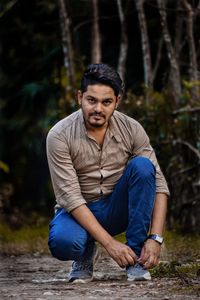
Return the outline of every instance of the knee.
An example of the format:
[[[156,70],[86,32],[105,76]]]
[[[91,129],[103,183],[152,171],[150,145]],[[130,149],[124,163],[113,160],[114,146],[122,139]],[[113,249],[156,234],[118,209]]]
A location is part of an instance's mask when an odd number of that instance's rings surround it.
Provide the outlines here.
[[[74,235],[73,237],[69,232],[69,235],[65,236],[63,232],[55,232],[55,230],[51,230],[49,235],[48,246],[49,244],[49,249],[52,255],[56,258],[63,261],[71,260],[75,260],[82,256],[85,250],[86,240],[87,239],[78,239],[80,238]]]
[[[150,159],[149,159],[145,157],[138,157],[140,156],[133,158],[130,162],[128,166],[131,169],[133,174],[142,179],[146,179],[150,177],[155,177],[155,168]]]

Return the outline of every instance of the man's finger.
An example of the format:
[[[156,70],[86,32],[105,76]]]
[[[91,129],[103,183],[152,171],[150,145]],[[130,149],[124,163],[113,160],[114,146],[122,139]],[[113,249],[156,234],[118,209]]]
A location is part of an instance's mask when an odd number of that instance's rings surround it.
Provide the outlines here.
[[[145,252],[144,251],[138,260],[139,263],[144,264],[149,258],[149,254]]]
[[[152,268],[157,265],[158,261],[157,257],[155,256],[150,256],[146,262],[145,262],[144,266],[149,269],[150,268]]]
[[[136,261],[136,258],[130,255],[128,255],[127,258],[127,265],[134,265]]]
[[[129,250],[128,253],[135,261],[137,260],[137,256],[131,248],[127,249]]]

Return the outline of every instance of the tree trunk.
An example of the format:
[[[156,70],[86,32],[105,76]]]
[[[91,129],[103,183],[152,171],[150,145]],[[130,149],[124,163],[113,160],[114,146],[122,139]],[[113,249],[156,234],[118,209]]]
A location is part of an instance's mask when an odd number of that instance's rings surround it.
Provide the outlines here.
[[[98,19],[99,19],[98,4],[98,0],[92,0],[93,14],[92,34],[92,40],[91,38],[92,48],[92,52],[91,50],[92,55],[91,59],[92,63],[100,63],[101,61],[101,39],[100,35]]]
[[[174,48],[176,56],[177,62],[178,64],[179,60],[182,46],[182,39],[183,29],[182,31],[183,25],[183,16],[182,11],[180,14],[180,12],[182,9],[181,5],[181,1],[177,1],[177,7],[176,20],[175,27],[174,44]]]
[[[192,92],[191,94],[193,99],[195,100],[199,98],[199,89],[197,85],[198,78],[198,74],[197,57],[195,45],[193,30],[193,20],[194,14],[193,9],[189,2],[186,0],[182,0],[182,3],[184,8],[187,12],[187,18],[186,23],[187,29],[188,43],[189,49],[190,69],[189,73],[190,77],[190,81],[195,85],[192,88]]]
[[[66,74],[68,82],[68,86],[67,84],[66,90],[72,90],[74,83],[75,74],[74,65],[74,52],[72,44],[72,40],[70,27],[71,21],[64,0],[58,0],[59,11],[60,23],[62,39],[62,45],[64,56],[64,65],[66,70]]]
[[[135,1],[136,6],[138,14],[139,21],[141,32],[142,49],[143,53],[143,57],[144,73],[144,82],[146,87],[152,87],[153,85],[153,79],[152,66],[150,49],[149,40],[148,36],[146,20],[143,6],[144,0],[140,0],[142,1]]]
[[[164,43],[163,38],[164,37],[162,37],[159,42],[158,45],[158,49],[157,51],[155,63],[153,67],[152,80],[153,83],[156,77],[157,71],[160,63],[162,51],[163,43]]]
[[[124,81],[125,77],[126,63],[127,59],[128,43],[128,39],[126,29],[126,25],[125,18],[122,5],[122,0],[117,0],[117,4],[119,16],[120,21],[121,25],[121,36],[120,47],[118,63],[118,72],[122,80]]]
[[[177,62],[176,56],[172,43],[170,34],[168,29],[166,12],[165,1],[161,0],[157,0],[159,11],[161,18],[161,24],[163,33],[163,37],[166,45],[167,53],[169,60],[170,64],[170,68],[169,81],[172,91],[176,103],[178,106],[181,93],[181,82],[179,66]]]

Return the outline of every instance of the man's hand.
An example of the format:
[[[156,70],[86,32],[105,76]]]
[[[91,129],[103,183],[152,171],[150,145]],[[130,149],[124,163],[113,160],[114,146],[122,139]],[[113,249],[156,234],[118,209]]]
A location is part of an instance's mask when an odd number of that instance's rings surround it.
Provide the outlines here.
[[[133,265],[135,264],[137,260],[137,256],[136,255],[132,249],[126,245],[114,239],[112,239],[112,241],[105,246],[105,248],[110,256],[114,259],[121,268],[123,268],[129,265]]]
[[[132,249],[126,245],[114,239],[100,224],[96,219],[92,212],[90,211],[86,205],[82,205],[72,211],[71,213],[74,218],[89,232],[91,236],[103,246],[111,257],[115,260],[120,267],[125,267],[128,265],[134,265],[136,262],[138,257],[136,255]]]
[[[143,265],[144,265],[144,267],[148,269],[152,268],[158,264],[159,262],[160,253],[161,249],[161,245],[155,241],[151,239],[147,239],[147,240],[144,244],[140,257],[138,260],[139,263]]]

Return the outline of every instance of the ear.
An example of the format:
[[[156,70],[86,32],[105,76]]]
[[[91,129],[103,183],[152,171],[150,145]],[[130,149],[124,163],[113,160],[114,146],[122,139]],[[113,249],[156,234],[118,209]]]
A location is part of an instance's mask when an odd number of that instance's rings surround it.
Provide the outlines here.
[[[116,103],[115,108],[117,108],[121,99],[121,95],[118,95],[116,98]]]
[[[78,104],[81,105],[82,101],[82,93],[79,89],[77,92],[77,96]]]

